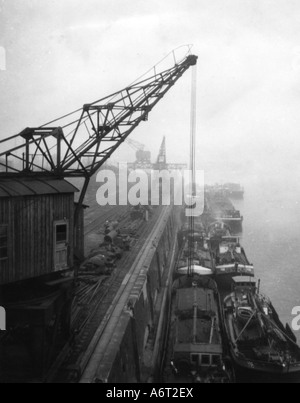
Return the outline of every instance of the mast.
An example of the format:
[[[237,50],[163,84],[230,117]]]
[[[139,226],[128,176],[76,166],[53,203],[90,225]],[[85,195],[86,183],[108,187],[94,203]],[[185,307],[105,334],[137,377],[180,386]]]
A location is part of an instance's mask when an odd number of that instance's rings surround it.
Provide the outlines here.
[[[196,189],[196,107],[197,71],[195,66],[192,70],[191,98],[191,113],[190,136],[190,195],[192,199],[192,205],[190,210],[189,225],[189,248],[188,271],[188,275],[191,276],[193,275],[193,271],[195,234],[195,218],[193,210],[194,208],[194,200],[197,194]]]

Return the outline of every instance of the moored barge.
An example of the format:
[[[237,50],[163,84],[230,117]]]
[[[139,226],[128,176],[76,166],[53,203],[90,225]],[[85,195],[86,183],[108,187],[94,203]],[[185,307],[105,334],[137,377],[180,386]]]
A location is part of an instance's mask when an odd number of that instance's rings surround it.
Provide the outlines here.
[[[296,343],[296,338],[288,325],[284,327],[280,320],[276,311],[269,299],[259,293],[255,280],[248,277],[237,277],[233,279],[233,292],[224,299],[224,313],[225,327],[229,342],[231,355],[238,381],[259,383],[264,382],[274,383],[279,382],[300,382],[300,348]]]

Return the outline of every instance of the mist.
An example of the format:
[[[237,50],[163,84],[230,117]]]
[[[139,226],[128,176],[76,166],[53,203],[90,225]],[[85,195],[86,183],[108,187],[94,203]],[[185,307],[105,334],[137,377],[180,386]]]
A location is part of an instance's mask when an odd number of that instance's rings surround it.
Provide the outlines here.
[[[19,132],[26,126],[38,126],[65,113],[123,88],[138,77],[174,48],[186,43],[193,43],[193,53],[198,55],[197,154],[198,169],[205,169],[207,181],[242,180],[246,177],[251,183],[262,177],[283,185],[292,171],[296,185],[298,181],[298,158],[300,145],[298,140],[300,83],[300,56],[299,31],[300,4],[295,1],[246,0],[242,2],[235,0],[168,0],[163,2],[136,0],[87,1],[69,0],[1,0],[0,29],[0,46],[6,50],[6,71],[0,71],[0,130],[0,139]],[[133,138],[145,144],[155,159],[163,136],[167,137],[168,161],[187,162],[189,153],[190,105],[191,80],[188,72],[150,115],[149,122],[141,126],[132,134]],[[112,159],[134,160],[134,152],[125,144]]]
[[[300,143],[298,134],[300,90],[300,56],[299,31],[300,5],[297,1],[265,0],[168,0],[164,1],[150,0],[88,0],[84,2],[76,0],[0,0],[0,46],[6,51],[6,71],[0,71],[0,139],[17,133],[29,126],[37,126],[120,89],[132,82],[173,49],[185,43],[193,44],[192,52],[198,56],[197,105],[197,169],[204,169],[207,182],[239,181],[247,186],[272,187],[286,199],[286,192],[291,191],[294,199],[299,197],[299,163]],[[152,159],[156,159],[163,136],[167,137],[167,157],[169,162],[188,162],[189,150],[191,77],[188,71],[149,115],[149,121],[139,126],[131,136],[145,145],[152,153]],[[124,143],[111,159],[118,161],[134,160],[135,152]]]
[[[0,139],[10,136],[29,126],[37,126],[120,89],[132,82],[173,49],[185,43],[193,44],[192,52],[198,56],[197,105],[197,168],[204,170],[207,182],[239,181],[248,186],[264,187],[271,184],[283,196],[291,189],[294,198],[299,198],[299,161],[300,143],[298,134],[300,90],[300,54],[299,33],[300,3],[293,0],[183,0],[150,1],[138,0],[88,0],[84,2],[77,0],[0,0],[0,46],[6,52],[6,71],[0,70]],[[167,157],[169,162],[188,162],[189,150],[191,77],[188,71],[149,115],[149,122],[139,126],[131,136],[145,145],[152,153],[152,159],[156,159],[163,136],[167,138]],[[124,143],[111,159],[118,161],[133,161],[136,153]]]

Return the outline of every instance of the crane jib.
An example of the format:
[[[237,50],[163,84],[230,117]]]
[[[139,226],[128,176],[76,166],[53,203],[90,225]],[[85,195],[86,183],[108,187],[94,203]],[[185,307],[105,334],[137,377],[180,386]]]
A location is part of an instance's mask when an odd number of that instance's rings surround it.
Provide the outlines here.
[[[27,128],[18,135],[1,141],[1,147],[4,151],[0,153],[0,176],[10,177],[19,176],[58,176],[63,178],[72,177],[84,177],[88,181],[111,156],[141,122],[148,120],[148,115],[156,105],[187,70],[192,66],[196,65],[198,57],[194,55],[189,55],[181,62],[169,69],[159,73],[155,71],[154,75],[93,103],[84,105],[83,108],[55,120],[47,125],[36,128]]]

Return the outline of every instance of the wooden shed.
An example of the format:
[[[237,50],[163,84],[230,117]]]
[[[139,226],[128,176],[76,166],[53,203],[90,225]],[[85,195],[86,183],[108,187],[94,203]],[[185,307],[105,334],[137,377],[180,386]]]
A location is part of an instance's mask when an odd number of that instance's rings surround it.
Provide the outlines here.
[[[50,178],[4,178],[0,178],[0,286],[12,283],[35,278],[67,270],[73,267],[74,243],[74,193],[79,190],[65,180]]]

